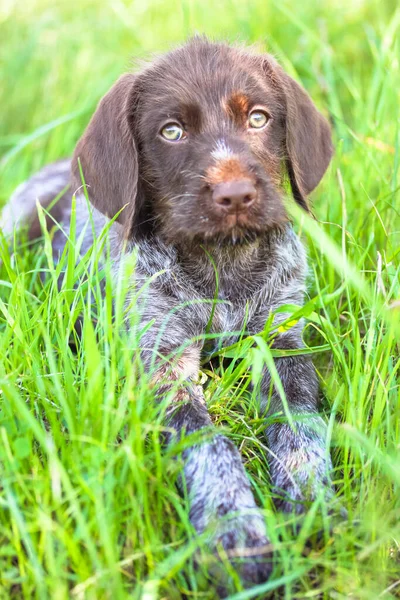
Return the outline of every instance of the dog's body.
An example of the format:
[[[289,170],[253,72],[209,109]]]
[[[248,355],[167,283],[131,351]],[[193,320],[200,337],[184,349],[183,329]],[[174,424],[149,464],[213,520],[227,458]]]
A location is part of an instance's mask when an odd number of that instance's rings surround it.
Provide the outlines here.
[[[319,182],[332,156],[329,127],[303,90],[280,69],[271,57],[253,55],[228,46],[195,39],[136,75],[124,75],[101,102],[72,159],[72,184],[51,212],[67,230],[72,195],[81,185],[79,160],[95,212],[94,223],[99,233],[109,218],[118,215],[109,232],[115,269],[134,248],[137,253],[135,287],[151,280],[139,309],[142,326],[153,323],[141,337],[142,360],[163,392],[182,379],[167,414],[169,426],[181,434],[212,426],[198,379],[204,332],[222,334],[225,344],[233,343],[242,329],[253,335],[262,331],[270,313],[285,304],[302,304],[305,291],[306,261],[303,246],[288,222],[282,201],[283,172],[287,171],[295,200],[306,209],[306,196]],[[251,560],[239,566],[246,583],[267,579],[271,566],[262,558],[268,538],[263,517],[259,514],[237,450],[227,438],[218,434],[211,440],[185,450],[185,480],[191,504],[191,520],[199,533],[211,526],[214,545],[220,541],[225,549],[258,548]],[[266,431],[271,455],[269,467],[278,505],[285,510],[302,510],[304,499],[313,499],[321,487],[329,491],[328,477],[330,466],[325,450],[325,425],[316,412],[318,386],[312,362],[302,355],[276,359],[275,363],[296,427],[279,418]],[[39,232],[33,206],[37,196],[45,207],[70,181],[68,160],[46,168],[17,190],[2,219],[10,225],[12,213],[32,219],[31,236]],[[281,398],[266,368],[260,390],[260,403],[268,415],[283,414]],[[301,321],[275,335],[274,349],[301,349]],[[77,195],[78,231],[90,215],[82,193]],[[63,249],[66,237],[58,230],[53,239],[55,256]],[[89,226],[83,252],[92,244],[92,231]],[[277,313],[274,324],[286,318],[285,313]]]

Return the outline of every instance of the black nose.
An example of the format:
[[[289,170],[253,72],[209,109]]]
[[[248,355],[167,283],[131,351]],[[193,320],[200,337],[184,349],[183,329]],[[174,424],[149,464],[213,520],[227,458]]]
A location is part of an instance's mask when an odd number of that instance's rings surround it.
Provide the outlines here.
[[[256,200],[257,194],[255,187],[251,181],[243,179],[244,180],[236,180],[220,183],[215,186],[212,196],[214,203],[221,209],[229,213],[234,213],[247,210]]]

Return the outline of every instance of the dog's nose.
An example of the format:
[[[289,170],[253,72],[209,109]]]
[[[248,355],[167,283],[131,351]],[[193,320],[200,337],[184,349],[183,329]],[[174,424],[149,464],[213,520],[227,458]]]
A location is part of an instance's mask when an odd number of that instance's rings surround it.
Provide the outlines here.
[[[248,180],[232,180],[234,181],[223,182],[216,185],[213,191],[212,197],[215,204],[221,209],[229,213],[234,213],[247,210],[255,201],[257,196],[256,190],[252,182]]]

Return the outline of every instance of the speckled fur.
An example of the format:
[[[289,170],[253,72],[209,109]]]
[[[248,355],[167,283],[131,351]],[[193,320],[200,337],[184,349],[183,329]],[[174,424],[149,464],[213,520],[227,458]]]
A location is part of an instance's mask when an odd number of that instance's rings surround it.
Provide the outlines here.
[[[331,155],[329,129],[304,92],[268,57],[268,67],[258,58],[227,46],[196,39],[143,72],[139,96],[128,105],[126,92],[139,86],[135,77],[127,74],[101,104],[75,154],[73,172],[79,155],[87,166],[90,200],[101,212],[94,209],[95,230],[99,232],[108,219],[130,201],[129,196],[134,190],[140,200],[120,215],[109,231],[116,275],[131,252],[137,253],[137,263],[131,286],[134,292],[152,277],[152,282],[144,287],[135,307],[140,316],[138,327],[154,322],[141,336],[142,359],[154,383],[157,396],[171,399],[165,418],[177,437],[201,430],[210,431],[209,441],[197,442],[184,451],[184,483],[190,502],[190,519],[198,532],[209,531],[210,546],[227,550],[246,584],[261,582],[270,575],[271,561],[265,522],[256,505],[238,450],[227,437],[213,432],[202,389],[198,382],[200,358],[204,350],[202,338],[205,332],[220,334],[219,344],[232,344],[243,327],[250,334],[261,332],[270,313],[284,304],[303,303],[307,270],[305,250],[287,220],[281,201],[282,191],[274,174],[286,153],[294,198],[305,207],[305,196],[321,179]],[[270,451],[269,467],[276,504],[285,510],[303,511],[306,500],[312,500],[321,489],[330,495],[329,472],[331,465],[325,448],[326,426],[317,412],[317,379],[310,359],[302,356],[275,359],[276,365],[295,424],[293,428],[284,420],[281,400],[266,368],[260,389],[260,403],[266,413],[266,434]],[[140,102],[155,117],[162,109],[159,101],[150,99],[171,95],[169,85],[185,96],[192,86],[203,90],[202,102],[209,108],[210,143],[203,134],[197,150],[208,159],[186,171],[182,154],[179,165],[179,176],[173,176],[173,161],[159,173],[151,155],[160,151],[158,160],[163,161],[161,149],[146,147],[145,113],[140,113]],[[223,222],[217,221],[205,190],[187,192],[187,183],[207,172],[213,160],[225,160],[232,156],[259,181],[259,203],[246,231],[224,230]],[[251,90],[267,78],[273,104],[278,113],[275,141],[246,144],[225,125],[218,129],[217,110],[222,111],[229,93],[235,96],[247,71],[253,75]],[[17,190],[3,214],[3,224],[11,232],[14,213],[33,223],[37,196],[47,206],[48,200],[70,183],[68,161],[46,168]],[[274,339],[274,348],[302,348],[301,321]],[[57,206],[57,218],[68,232],[71,195],[77,187],[76,178]],[[88,218],[88,208],[82,194],[77,195],[77,228],[79,234]],[[111,164],[96,172],[92,158],[97,152],[99,162],[109,147]],[[62,251],[66,237],[58,230],[52,240],[55,257]],[[311,139],[300,154],[296,127]],[[101,128],[111,128],[113,119],[117,119],[116,129],[110,129],[105,147]],[[87,229],[82,252],[92,245],[91,227]],[[249,560],[239,560],[242,550],[256,549]],[[133,111],[138,111],[139,133],[131,124]],[[212,307],[216,291],[215,268],[219,277],[218,302]],[[207,73],[224,82],[221,92],[209,77]],[[162,93],[149,92],[148,84],[163,86]],[[274,169],[268,174],[268,156],[274,156]],[[233,74],[231,93],[224,69]],[[197,115],[196,127],[209,123]],[[134,223],[140,213],[145,229]],[[281,148],[286,120],[286,146]],[[138,144],[139,150],[129,141],[131,134]],[[110,167],[117,170],[103,181]],[[303,108],[307,107],[305,122],[301,121]],[[277,313],[275,323],[287,316]],[[292,112],[298,123],[290,125]],[[166,80],[159,84],[161,71]],[[127,188],[120,191],[126,177]],[[247,95],[240,106],[247,106]],[[174,76],[168,84],[169,70]],[[150,216],[143,211],[151,206]],[[296,96],[302,104],[296,108]],[[233,117],[225,111],[225,120]]]

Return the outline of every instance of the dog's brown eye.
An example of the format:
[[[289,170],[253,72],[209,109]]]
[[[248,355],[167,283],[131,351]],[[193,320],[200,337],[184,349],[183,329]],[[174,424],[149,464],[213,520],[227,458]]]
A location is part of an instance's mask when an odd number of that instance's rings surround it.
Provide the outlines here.
[[[176,142],[181,140],[185,138],[185,133],[183,129],[178,124],[174,123],[169,123],[161,129],[160,133],[166,140]]]
[[[268,114],[260,110],[255,110],[250,113],[248,121],[251,128],[260,129],[266,126],[270,118]]]

